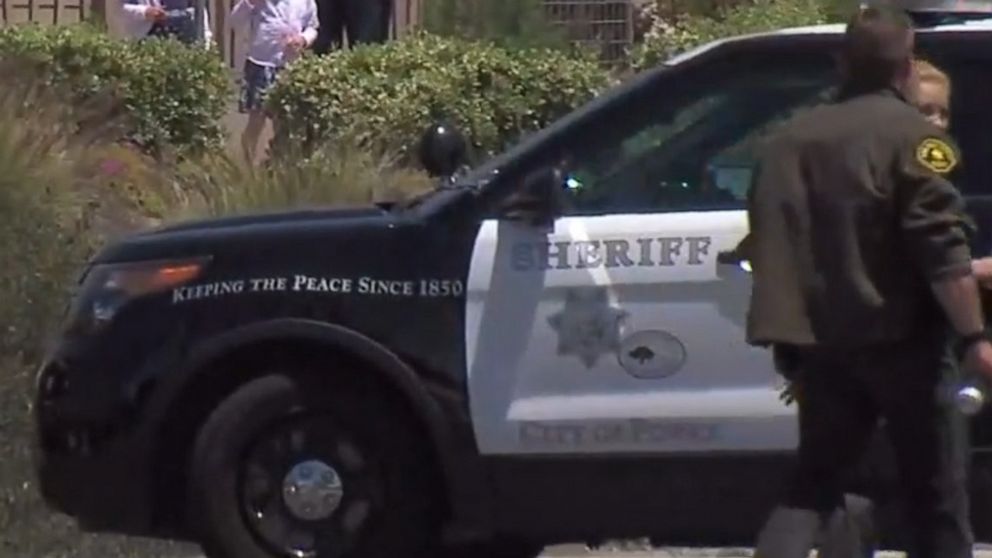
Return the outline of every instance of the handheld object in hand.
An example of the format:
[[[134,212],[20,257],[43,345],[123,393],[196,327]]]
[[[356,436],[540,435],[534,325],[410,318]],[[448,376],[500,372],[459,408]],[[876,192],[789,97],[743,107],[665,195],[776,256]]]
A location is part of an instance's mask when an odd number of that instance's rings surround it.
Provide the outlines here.
[[[173,37],[182,42],[189,44],[195,42],[197,38],[195,26],[195,9],[192,0],[162,0],[161,7],[165,12],[166,16],[163,21],[155,23],[150,31],[148,36]]]

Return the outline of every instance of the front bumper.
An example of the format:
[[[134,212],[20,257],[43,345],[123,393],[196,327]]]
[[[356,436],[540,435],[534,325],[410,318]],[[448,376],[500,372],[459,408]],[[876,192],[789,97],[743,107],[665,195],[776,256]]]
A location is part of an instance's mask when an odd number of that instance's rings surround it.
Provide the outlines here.
[[[140,435],[134,425],[126,422],[119,413],[107,408],[99,409],[79,403],[86,390],[75,391],[70,379],[81,375],[82,371],[73,369],[60,361],[54,360],[42,366],[37,378],[35,409],[36,433],[34,443],[35,467],[43,500],[52,508],[76,519],[81,529],[139,535],[149,534],[153,524],[152,485],[149,478],[151,449],[149,441]]]

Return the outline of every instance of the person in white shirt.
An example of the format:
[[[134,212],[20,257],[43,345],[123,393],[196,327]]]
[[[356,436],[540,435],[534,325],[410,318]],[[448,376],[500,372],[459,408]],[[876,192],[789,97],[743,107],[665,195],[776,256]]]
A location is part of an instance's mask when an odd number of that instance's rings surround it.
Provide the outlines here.
[[[139,40],[151,36],[172,36],[185,43],[190,44],[196,40],[195,27],[195,5],[192,0],[121,0],[123,31],[126,37]],[[205,1],[203,24],[204,46],[209,47],[212,41],[212,34],[209,22],[209,1]]]
[[[278,73],[288,64],[299,57],[304,49],[312,45],[317,36],[319,25],[315,0],[240,0],[233,8],[230,16],[232,28],[245,28],[250,24],[251,34],[249,50],[244,65],[239,111],[250,116],[242,137],[242,145],[247,161],[254,162],[258,140],[269,116],[264,106],[266,93],[275,81]]]

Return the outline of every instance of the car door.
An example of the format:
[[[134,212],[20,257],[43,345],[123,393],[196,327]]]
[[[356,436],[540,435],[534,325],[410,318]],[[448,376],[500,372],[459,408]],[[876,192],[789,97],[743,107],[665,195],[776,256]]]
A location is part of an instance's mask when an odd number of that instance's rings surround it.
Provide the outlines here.
[[[479,450],[484,455],[749,451],[792,449],[796,440],[795,411],[779,401],[779,383],[768,352],[745,343],[745,323],[750,287],[746,266],[732,252],[748,230],[744,203],[750,171],[749,147],[776,121],[824,97],[833,77],[832,59],[821,43],[796,41],[798,47],[786,51],[781,43],[758,41],[719,49],[670,71],[660,71],[611,99],[586,118],[579,118],[554,149],[570,162],[567,184],[569,208],[547,228],[495,217],[483,223],[476,239],[467,285],[466,344],[471,412]]]
[[[949,132],[962,151],[962,163],[950,178],[964,193],[967,199],[969,212],[975,218],[978,229],[973,247],[976,256],[992,255],[992,157],[988,157],[992,150],[992,103],[989,98],[988,81],[992,74],[992,31],[980,31],[920,33],[917,41],[920,55],[937,65],[951,79],[951,118]]]
[[[935,64],[950,77],[952,88],[950,134],[960,147],[962,163],[950,178],[965,194],[969,211],[978,227],[973,242],[973,256],[986,257],[992,254],[992,157],[988,157],[992,150],[992,107],[988,87],[992,74],[992,31],[986,30],[925,32],[918,34],[917,43],[921,55]],[[973,459],[970,470],[970,497],[972,523],[977,541],[992,541],[992,408],[987,407],[970,420]]]

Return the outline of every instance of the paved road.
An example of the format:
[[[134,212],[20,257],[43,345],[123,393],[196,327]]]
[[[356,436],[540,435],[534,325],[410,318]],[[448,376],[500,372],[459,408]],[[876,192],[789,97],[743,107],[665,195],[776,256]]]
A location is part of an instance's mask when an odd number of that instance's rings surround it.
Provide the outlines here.
[[[657,549],[650,551],[600,551],[594,552],[586,551],[579,547],[569,545],[548,550],[541,558],[750,558],[754,555],[750,549],[737,549],[715,548],[691,549],[680,548],[672,549]],[[906,554],[893,552],[878,552],[874,558],[904,558]],[[981,550],[974,553],[974,558],[992,558],[992,550]],[[188,558],[204,558],[201,556],[192,556]],[[813,553],[809,558],[815,558],[817,554]]]
[[[550,550],[544,554],[542,558],[749,558],[753,555],[747,550],[721,549],[659,549],[651,551],[628,552],[616,551],[610,551],[588,552],[576,547],[569,546]]]
[[[700,549],[672,548],[649,551],[624,552],[617,550],[602,550],[595,552],[589,552],[578,546],[569,545],[551,548],[544,554],[544,558],[749,558],[753,555],[751,549],[712,548]],[[985,545],[976,548],[975,558],[992,558],[992,547]],[[902,558],[906,554],[893,552],[876,552],[876,558]]]
[[[743,548],[670,548],[634,551],[625,551],[618,548],[602,548],[595,551],[590,551],[579,545],[564,545],[549,548],[541,558],[751,558],[753,554],[751,549]],[[975,558],[992,558],[992,545],[981,545],[976,547]],[[878,552],[875,558],[903,558],[905,554],[894,552]],[[202,556],[191,556],[188,558],[202,558]],[[815,558],[815,552],[810,557]]]

